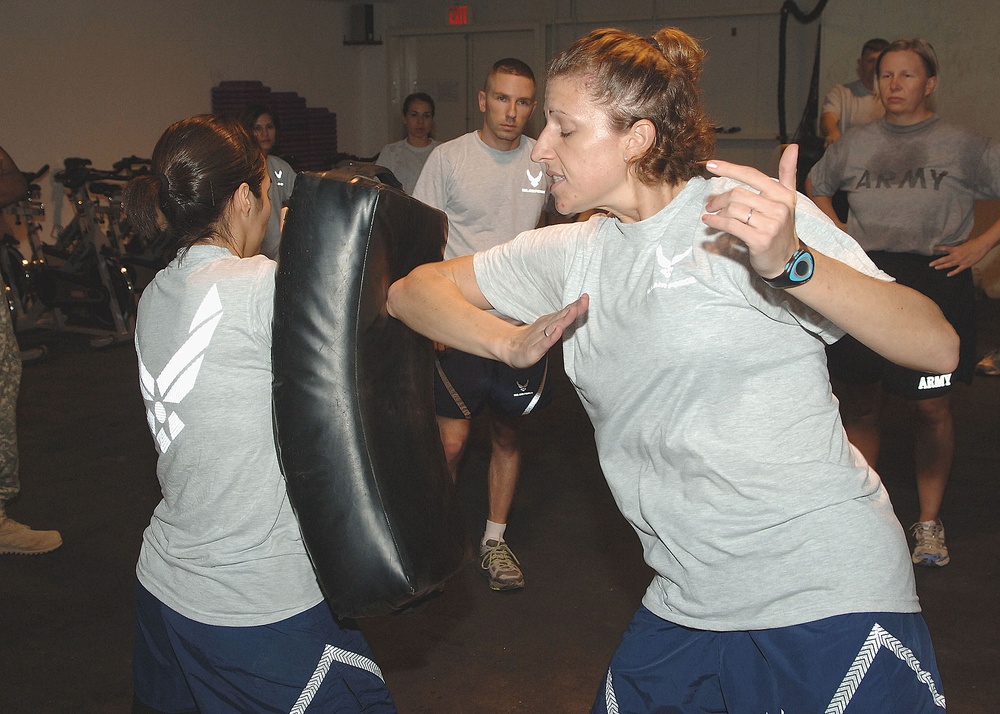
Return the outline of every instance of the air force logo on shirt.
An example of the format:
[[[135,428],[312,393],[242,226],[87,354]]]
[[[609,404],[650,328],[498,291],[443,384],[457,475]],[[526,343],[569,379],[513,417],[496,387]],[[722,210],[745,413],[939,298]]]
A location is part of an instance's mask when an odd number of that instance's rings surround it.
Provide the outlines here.
[[[522,188],[521,191],[525,193],[535,193],[542,194],[546,193],[546,188],[539,188],[544,175],[544,171],[540,169],[539,170],[536,176],[531,173],[530,169],[526,169],[526,174],[531,187],[529,188]]]
[[[689,248],[680,254],[672,258],[667,257],[664,252],[662,246],[657,246],[656,251],[656,257],[658,265],[658,275],[647,290],[647,294],[659,289],[674,288],[694,283],[696,278],[689,276],[676,281],[672,279],[675,266],[686,258],[692,255],[693,248]]]
[[[193,389],[204,359],[204,354],[221,319],[223,312],[217,286],[213,286],[203,300],[190,325],[188,338],[170,359],[159,375],[155,379],[144,365],[137,340],[136,349],[139,359],[140,387],[146,406],[147,420],[160,453],[164,455],[185,426],[178,413],[180,403]]]

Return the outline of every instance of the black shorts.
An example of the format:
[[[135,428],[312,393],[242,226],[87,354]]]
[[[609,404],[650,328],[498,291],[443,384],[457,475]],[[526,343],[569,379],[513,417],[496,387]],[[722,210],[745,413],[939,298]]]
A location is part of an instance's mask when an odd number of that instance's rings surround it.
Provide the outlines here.
[[[548,355],[530,368],[515,369],[497,361],[465,353],[455,349],[448,349],[438,355],[435,373],[435,403],[437,415],[442,417],[471,419],[488,406],[497,414],[503,416],[521,416],[546,406],[551,399],[552,391]]]
[[[972,382],[976,360],[975,294],[971,271],[966,270],[953,277],[947,277],[946,271],[940,271],[928,266],[934,257],[919,254],[873,251],[868,254],[880,269],[891,275],[901,284],[915,289],[933,300],[961,338],[959,367],[951,374],[939,375],[907,369],[890,362],[848,335],[827,348],[828,366],[832,378],[845,383],[859,385],[881,383],[886,391],[910,400],[919,400],[942,396],[949,392],[952,384],[959,381],[967,384]]]

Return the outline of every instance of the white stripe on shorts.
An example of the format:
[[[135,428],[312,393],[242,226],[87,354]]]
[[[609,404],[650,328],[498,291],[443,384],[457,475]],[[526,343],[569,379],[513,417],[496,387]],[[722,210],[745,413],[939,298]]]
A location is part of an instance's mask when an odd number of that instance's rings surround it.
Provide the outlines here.
[[[905,646],[876,622],[826,710],[826,714],[843,714],[879,651],[884,648],[890,651],[916,674],[917,678],[927,686],[935,704],[943,709],[945,708],[945,699],[937,690],[930,673],[923,670],[920,663],[909,648]]]
[[[605,686],[606,706],[608,714],[618,714],[619,711],[613,686],[612,679],[612,674],[610,668],[608,670]]]
[[[548,361],[546,356],[545,365],[541,381],[534,395],[525,409],[523,410],[522,415],[527,415],[532,411],[540,399],[545,388],[547,379],[548,367]]]
[[[292,708],[289,714],[303,714],[311,702],[324,680],[333,662],[336,661],[368,671],[384,682],[382,674],[378,666],[370,659],[361,655],[327,644],[321,656],[314,672]]]

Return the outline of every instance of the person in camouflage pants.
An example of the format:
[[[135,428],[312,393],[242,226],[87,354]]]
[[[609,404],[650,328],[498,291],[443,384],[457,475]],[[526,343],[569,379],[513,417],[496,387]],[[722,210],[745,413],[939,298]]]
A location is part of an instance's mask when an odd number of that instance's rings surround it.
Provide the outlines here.
[[[10,311],[5,309],[0,328],[0,503],[14,498],[19,492],[17,435],[16,430],[16,402],[21,372],[21,364],[11,323]]]
[[[0,306],[3,315],[0,319],[0,554],[36,554],[49,552],[59,547],[63,540],[58,532],[34,530],[6,516],[5,504],[20,492],[16,415],[16,405],[22,366],[9,310],[5,300]],[[8,154],[0,147],[0,208],[17,202],[27,196],[27,187],[24,177]]]

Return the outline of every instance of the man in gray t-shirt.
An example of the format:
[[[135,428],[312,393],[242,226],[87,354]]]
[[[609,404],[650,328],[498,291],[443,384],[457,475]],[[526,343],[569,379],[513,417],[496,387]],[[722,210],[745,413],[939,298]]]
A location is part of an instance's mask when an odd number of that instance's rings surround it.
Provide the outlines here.
[[[494,64],[479,95],[479,107],[484,116],[482,128],[440,145],[430,154],[413,191],[414,197],[447,213],[450,225],[445,258],[467,255],[512,240],[518,234],[537,225],[548,195],[548,180],[544,166],[530,160],[534,140],[521,134],[536,105],[534,76],[529,66],[511,57]],[[524,581],[518,562],[503,539],[518,476],[520,459],[517,417],[544,405],[551,389],[547,374],[547,359],[526,370],[514,370],[498,362],[447,349],[439,353],[435,382],[438,423],[449,467],[454,479],[468,437],[472,417],[485,407],[490,406],[492,447],[489,471],[489,514],[480,547],[481,566],[493,590],[511,590],[523,587]]]
[[[841,135],[851,127],[865,125],[881,117],[884,113],[884,108],[875,93],[874,79],[876,62],[880,54],[889,44],[885,39],[873,38],[866,42],[857,61],[858,80],[848,83],[835,85],[827,94],[823,103],[820,120],[821,133],[825,138],[825,146],[828,147],[839,139]]]

